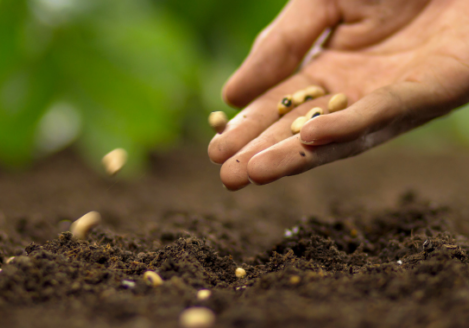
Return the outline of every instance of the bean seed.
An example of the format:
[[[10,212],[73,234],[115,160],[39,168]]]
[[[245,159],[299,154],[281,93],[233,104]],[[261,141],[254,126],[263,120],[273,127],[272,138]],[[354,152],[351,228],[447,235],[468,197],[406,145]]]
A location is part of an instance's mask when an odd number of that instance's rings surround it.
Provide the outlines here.
[[[12,263],[15,258],[13,255],[12,257],[10,257],[6,260],[5,264],[9,264]]]
[[[305,116],[309,119],[311,119],[320,115],[323,115],[324,113],[323,109],[319,107],[315,107],[308,111],[308,112]]]
[[[154,287],[155,287],[159,286],[163,284],[163,280],[156,272],[152,271],[146,271],[143,276],[143,279],[150,285]]]
[[[210,113],[208,120],[209,124],[216,132],[221,134],[224,130],[227,124],[228,120],[227,116],[226,115],[223,111],[215,111]]]
[[[183,328],[208,328],[214,325],[215,319],[215,314],[209,309],[201,307],[197,308],[193,307],[195,308],[190,308],[183,311],[180,316],[179,320],[180,324]]]
[[[297,106],[302,104],[308,100],[313,99],[311,96],[309,96],[305,90],[302,90],[295,92],[292,97],[292,100],[293,106]]]
[[[335,95],[329,100],[328,107],[329,112],[332,113],[346,108],[348,104],[348,99],[346,95],[342,93],[340,93]]]
[[[236,277],[240,279],[244,278],[246,275],[246,271],[242,268],[237,268],[235,272]]]
[[[283,115],[287,113],[292,110],[294,106],[292,101],[292,97],[291,95],[287,95],[283,97],[283,99],[279,102],[278,107],[278,111],[280,115]]]
[[[291,125],[291,130],[293,134],[296,134],[300,132],[301,130],[301,129],[308,119],[306,116],[299,116]]]
[[[202,289],[197,292],[197,299],[202,301],[208,299],[211,295],[211,291],[207,289]]]
[[[118,148],[113,150],[107,154],[102,158],[102,164],[103,164],[108,175],[112,176],[119,172],[125,164],[128,156],[126,151],[122,148]]]
[[[326,94],[325,90],[321,87],[316,85],[313,85],[305,89],[306,94],[310,97],[314,99],[325,95]]]
[[[91,211],[72,223],[70,230],[75,238],[80,239],[85,239],[92,228],[96,227],[101,221],[101,217],[99,213],[95,211]]]

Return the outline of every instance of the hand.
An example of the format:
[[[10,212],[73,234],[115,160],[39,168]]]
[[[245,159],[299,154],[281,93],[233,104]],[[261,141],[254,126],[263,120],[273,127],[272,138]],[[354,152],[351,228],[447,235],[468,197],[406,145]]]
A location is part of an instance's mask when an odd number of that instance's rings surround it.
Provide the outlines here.
[[[248,57],[226,84],[223,91],[225,101],[237,107],[247,106],[229,122],[224,132],[214,137],[209,146],[209,156],[213,162],[223,164],[220,173],[223,184],[230,190],[237,190],[251,183],[266,184],[285,176],[297,174],[326,163],[358,154],[435,118],[446,114],[469,101],[469,2],[457,0],[335,0],[292,0],[273,23],[259,35]],[[313,84],[321,85],[331,94],[342,92],[349,96],[349,107],[342,111],[320,116],[306,123],[299,134],[292,136],[290,126],[294,119],[316,106],[326,108],[329,95],[305,103],[279,119],[277,104],[283,96]],[[316,58],[292,75],[313,43],[326,27],[333,27],[334,31],[324,51]]]

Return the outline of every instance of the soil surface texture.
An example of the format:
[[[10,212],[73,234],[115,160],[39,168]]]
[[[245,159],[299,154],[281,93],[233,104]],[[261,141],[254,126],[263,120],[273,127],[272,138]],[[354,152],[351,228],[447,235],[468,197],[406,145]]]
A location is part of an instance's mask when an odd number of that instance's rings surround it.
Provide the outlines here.
[[[210,309],[215,315],[214,327],[465,327],[469,324],[469,219],[467,197],[469,190],[469,155],[453,152],[438,155],[405,153],[387,149],[330,165],[300,176],[284,179],[269,186],[252,186],[233,194],[223,189],[218,177],[218,166],[211,165],[200,149],[183,149],[152,157],[149,171],[137,179],[129,181],[108,178],[87,168],[70,149],[46,160],[24,173],[0,172],[0,327],[114,327],[180,327],[180,315],[186,308],[199,307]],[[76,240],[69,231],[72,222],[92,209],[101,213],[102,223],[83,240]],[[147,270],[156,271],[164,281],[160,286],[153,287],[142,277]],[[203,289],[212,291],[208,299],[197,298],[197,292]],[[236,268],[244,268],[245,277],[236,277]]]

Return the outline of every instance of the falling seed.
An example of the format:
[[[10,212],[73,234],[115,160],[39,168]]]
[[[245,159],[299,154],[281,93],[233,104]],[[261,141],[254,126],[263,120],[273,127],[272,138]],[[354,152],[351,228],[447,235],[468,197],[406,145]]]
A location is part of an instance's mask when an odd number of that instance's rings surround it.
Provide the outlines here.
[[[278,105],[278,109],[279,115],[283,115],[287,113],[293,109],[294,105],[293,107],[292,97],[291,95],[287,95],[282,98]]]
[[[293,94],[292,99],[293,106],[298,106],[302,104],[308,100],[313,99],[311,96],[309,96],[305,90],[300,90]]]
[[[244,278],[246,276],[246,272],[245,269],[241,268],[237,268],[235,272],[236,277],[240,279]]]
[[[12,257],[10,257],[6,260],[5,264],[9,264],[12,263],[15,258],[13,255]]]
[[[101,221],[101,217],[99,213],[95,211],[91,211],[72,223],[70,230],[75,238],[80,239],[85,239],[92,228],[96,227]]]
[[[227,124],[228,120],[226,114],[222,111],[215,111],[210,113],[208,120],[210,126],[218,133],[222,133],[224,130]]]
[[[128,156],[126,151],[125,150],[121,148],[117,148],[106,154],[102,159],[102,163],[108,175],[112,176],[119,172],[125,164]]]
[[[207,289],[202,289],[197,292],[197,299],[201,301],[204,300],[208,299],[211,295],[211,291]]]
[[[215,321],[215,314],[211,310],[206,308],[199,307],[197,308],[191,308],[184,310],[181,314],[179,319],[181,327],[186,328],[207,328],[212,327]]]
[[[304,116],[300,116],[292,123],[291,128],[292,133],[295,134],[299,133],[301,129],[308,119],[308,118]]]
[[[156,272],[152,271],[146,271],[143,276],[143,279],[150,285],[154,287],[155,287],[159,286],[163,284],[163,280]]]
[[[342,93],[340,93],[335,95],[329,100],[328,107],[329,112],[332,113],[346,108],[348,104],[348,99],[346,95]]]
[[[305,89],[306,95],[314,99],[325,95],[326,94],[325,90],[321,87],[316,85],[313,85]]]
[[[294,285],[298,284],[301,280],[301,278],[300,277],[295,275],[296,276],[291,276],[290,279],[290,283]]]
[[[324,110],[320,107],[315,107],[308,111],[309,112],[305,115],[308,119],[312,119],[313,118],[324,114]]]

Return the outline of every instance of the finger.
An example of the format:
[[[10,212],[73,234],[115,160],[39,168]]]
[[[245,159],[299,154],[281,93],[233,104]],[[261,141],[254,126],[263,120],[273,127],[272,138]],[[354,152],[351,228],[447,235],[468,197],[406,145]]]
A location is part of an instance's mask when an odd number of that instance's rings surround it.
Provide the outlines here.
[[[307,146],[301,143],[298,136],[293,136],[255,155],[248,163],[248,174],[251,182],[260,185],[270,183],[284,177],[301,173],[318,166],[326,164],[337,160],[354,156],[390,139],[400,133],[404,132],[404,126],[401,130],[388,128],[349,142],[331,144],[319,147],[311,146]]]
[[[306,75],[299,73],[278,86],[270,90],[264,95],[258,98],[234,117],[227,125],[222,134],[217,134],[210,143],[208,149],[208,153],[211,160],[216,163],[221,164],[234,155],[252,140],[258,136],[271,125],[279,119],[277,107],[278,102],[287,94],[293,93],[315,83]]]
[[[379,89],[364,97],[346,109],[335,113],[318,117],[306,123],[303,127],[300,134],[301,142],[307,145],[322,145],[334,142],[341,142],[353,140],[365,135],[379,130],[390,124],[406,120],[411,120],[413,116],[417,117],[425,111],[425,115],[430,116],[438,116],[438,110],[431,111],[437,102],[434,91],[426,84],[414,82],[403,82],[401,83],[389,86]]]
[[[220,177],[226,188],[233,191],[238,190],[246,186],[250,183],[247,171],[248,162],[254,155],[292,136],[291,125],[295,119],[307,113],[312,107],[322,107],[327,113],[327,104],[331,96],[325,96],[307,102],[299,106],[281,118],[279,121],[272,125],[259,136],[253,140],[232,157],[225,162],[222,167],[220,173]]]
[[[292,74],[306,53],[325,28],[336,24],[340,18],[333,2],[325,0],[292,0],[284,9],[274,22],[259,34],[248,56],[244,62],[224,86],[223,95],[224,101],[236,107],[243,107],[260,95]]]

